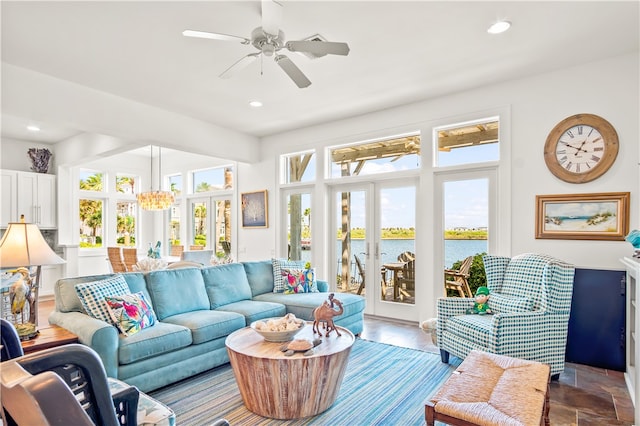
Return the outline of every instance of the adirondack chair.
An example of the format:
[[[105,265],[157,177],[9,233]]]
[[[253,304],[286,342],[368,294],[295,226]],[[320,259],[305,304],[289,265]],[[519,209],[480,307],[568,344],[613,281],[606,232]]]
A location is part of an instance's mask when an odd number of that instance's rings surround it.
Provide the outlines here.
[[[468,256],[462,263],[458,270],[444,269],[445,287],[445,296],[449,289],[457,291],[460,297],[473,297],[472,293],[469,286],[468,281],[470,268],[473,260],[473,256]]]

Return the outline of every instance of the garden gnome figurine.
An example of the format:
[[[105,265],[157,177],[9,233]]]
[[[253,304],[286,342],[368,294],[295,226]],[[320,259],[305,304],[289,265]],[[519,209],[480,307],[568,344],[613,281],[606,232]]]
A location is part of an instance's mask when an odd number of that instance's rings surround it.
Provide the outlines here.
[[[465,312],[468,314],[478,314],[480,315],[491,314],[492,312],[488,305],[489,295],[489,290],[486,286],[482,286],[477,289],[475,297],[475,302],[473,302],[472,307]]]

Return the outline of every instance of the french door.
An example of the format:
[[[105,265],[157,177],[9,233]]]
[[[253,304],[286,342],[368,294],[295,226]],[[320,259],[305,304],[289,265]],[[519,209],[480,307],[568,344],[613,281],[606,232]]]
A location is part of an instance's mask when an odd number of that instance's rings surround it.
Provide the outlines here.
[[[398,181],[369,182],[334,186],[332,192],[332,212],[330,250],[334,261],[332,278],[336,291],[359,294],[365,297],[367,302],[365,313],[375,315],[411,321],[418,321],[418,309],[415,302],[417,293],[420,289],[415,276],[415,223],[416,183],[413,179]]]

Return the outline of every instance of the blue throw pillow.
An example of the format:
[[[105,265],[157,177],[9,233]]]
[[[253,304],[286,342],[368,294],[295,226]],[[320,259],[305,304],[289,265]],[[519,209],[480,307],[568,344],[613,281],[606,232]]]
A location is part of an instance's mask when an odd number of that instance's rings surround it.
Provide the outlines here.
[[[116,296],[130,293],[130,290],[123,276],[119,274],[112,277],[96,281],[76,284],[75,289],[83,307],[89,316],[106,322],[115,326],[116,324],[112,319],[105,301],[105,296]]]

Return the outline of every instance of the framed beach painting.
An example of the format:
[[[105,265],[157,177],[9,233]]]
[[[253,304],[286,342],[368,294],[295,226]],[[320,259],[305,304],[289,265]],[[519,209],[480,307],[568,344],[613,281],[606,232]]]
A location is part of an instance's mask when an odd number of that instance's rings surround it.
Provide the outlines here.
[[[536,195],[536,239],[568,239],[591,240],[618,240],[623,241],[628,232],[629,224],[630,192],[617,192],[613,193],[571,194],[557,195]]]
[[[242,193],[241,197],[242,227],[245,228],[268,228],[268,213],[267,190],[254,192]]]

